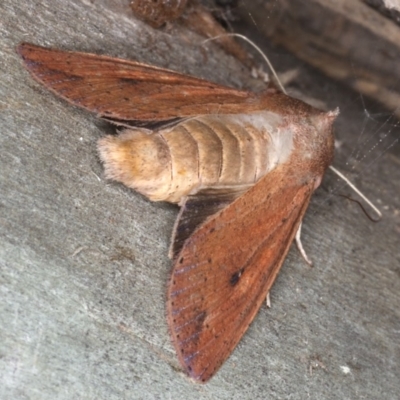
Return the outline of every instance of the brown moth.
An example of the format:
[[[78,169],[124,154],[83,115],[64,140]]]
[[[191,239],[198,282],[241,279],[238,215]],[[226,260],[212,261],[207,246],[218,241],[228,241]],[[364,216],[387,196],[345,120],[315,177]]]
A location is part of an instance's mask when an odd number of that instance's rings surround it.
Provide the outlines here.
[[[100,139],[98,148],[108,178],[115,179],[136,190],[153,201],[167,201],[180,204],[181,209],[175,225],[170,254],[174,263],[167,295],[167,315],[173,342],[183,368],[196,381],[207,382],[231,353],[252,321],[270,289],[284,260],[301,222],[313,192],[319,185],[333,157],[333,139],[332,124],[339,111],[323,112],[273,89],[259,93],[237,90],[154,66],[97,55],[48,49],[30,44],[20,44],[18,50],[26,67],[35,79],[66,100],[96,113],[101,117],[126,127],[121,134]]]

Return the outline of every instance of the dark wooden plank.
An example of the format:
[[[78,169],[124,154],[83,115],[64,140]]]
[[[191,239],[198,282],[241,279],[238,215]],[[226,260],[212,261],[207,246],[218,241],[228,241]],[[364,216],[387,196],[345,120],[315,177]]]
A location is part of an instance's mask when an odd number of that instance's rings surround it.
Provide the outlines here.
[[[302,59],[330,76],[343,82],[354,89],[379,101],[400,117],[400,26],[393,20],[360,0],[286,0],[274,1],[254,0],[240,4],[241,15],[250,23],[255,21],[260,32],[264,33],[269,39],[285,47]]]

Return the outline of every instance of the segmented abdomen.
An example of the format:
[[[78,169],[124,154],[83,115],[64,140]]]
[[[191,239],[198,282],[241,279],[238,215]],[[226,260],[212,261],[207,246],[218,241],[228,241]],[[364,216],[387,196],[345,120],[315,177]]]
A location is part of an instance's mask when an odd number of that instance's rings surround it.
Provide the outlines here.
[[[212,187],[240,187],[253,184],[275,166],[278,160],[282,160],[282,147],[288,151],[287,146],[291,147],[291,139],[280,133],[281,120],[275,114],[265,112],[247,115],[211,115],[195,117],[184,121],[170,128],[151,133],[142,129],[127,129],[117,137],[109,136],[99,141],[100,156],[105,164],[106,176],[119,181],[143,194],[153,201],[179,202],[182,198],[201,189]]]

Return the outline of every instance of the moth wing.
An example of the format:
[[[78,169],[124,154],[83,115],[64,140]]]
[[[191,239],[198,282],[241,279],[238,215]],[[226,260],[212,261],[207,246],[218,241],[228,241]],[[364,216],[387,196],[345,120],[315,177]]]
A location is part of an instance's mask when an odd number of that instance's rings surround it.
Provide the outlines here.
[[[45,48],[22,42],[17,49],[23,60],[26,67],[35,79],[57,94],[71,103],[96,113],[100,116],[120,123],[124,121],[144,121],[169,121],[197,115],[217,113],[225,114],[261,110],[263,106],[258,95],[247,91],[237,90],[165,69],[130,61],[87,53],[71,52]]]
[[[169,255],[174,260],[182,248],[184,243],[197,228],[208,218],[227,206],[249,189],[252,185],[242,185],[240,186],[235,186],[216,188],[211,188],[203,189],[192,195],[188,195],[183,205],[182,205],[174,226]]]
[[[314,181],[312,177],[305,182],[296,175],[296,171],[289,171],[289,165],[281,165],[262,179],[252,188],[224,209],[204,222],[184,244],[182,250],[176,258],[168,290],[167,308],[168,320],[174,344],[181,364],[192,378],[204,382],[210,378],[228,357],[235,347],[252,321],[270,289],[285,258],[307,207],[314,188]]]

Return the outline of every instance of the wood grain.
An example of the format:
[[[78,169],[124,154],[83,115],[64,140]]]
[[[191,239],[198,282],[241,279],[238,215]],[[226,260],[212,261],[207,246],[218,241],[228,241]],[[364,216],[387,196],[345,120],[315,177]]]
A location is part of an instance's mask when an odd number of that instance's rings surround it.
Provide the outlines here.
[[[400,26],[394,21],[360,0],[313,0],[305,2],[301,0],[291,0],[271,1],[255,0],[241,6],[241,16],[247,19],[249,23],[256,23],[260,30],[271,40],[285,47],[302,59],[331,77],[341,81],[363,94],[381,102],[400,117]]]

